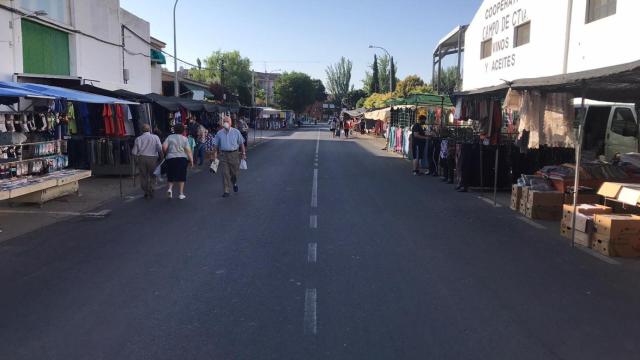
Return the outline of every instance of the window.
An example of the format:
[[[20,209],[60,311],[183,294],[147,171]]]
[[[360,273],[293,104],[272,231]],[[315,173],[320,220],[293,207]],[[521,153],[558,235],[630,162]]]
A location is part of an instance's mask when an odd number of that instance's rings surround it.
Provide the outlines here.
[[[587,0],[587,6],[586,23],[590,23],[609,16],[616,14],[617,0]]]
[[[527,23],[517,26],[514,31],[514,47],[516,47],[524,45],[529,43],[530,41],[530,22],[527,22]]]
[[[31,74],[66,75],[70,75],[69,36],[67,33],[40,24],[29,20],[22,19],[23,55],[23,72]]]
[[[619,107],[620,108],[616,108],[613,117],[611,127],[611,131],[619,135],[627,137],[634,137],[637,135],[638,129],[634,116],[631,110],[632,109]]]
[[[21,0],[21,5],[22,9],[28,12],[34,12],[39,10],[46,11],[47,13],[46,17],[64,24],[70,25],[70,7],[69,0]]]
[[[483,41],[481,44],[481,59],[484,59],[491,56],[492,52],[492,39],[490,39]]]

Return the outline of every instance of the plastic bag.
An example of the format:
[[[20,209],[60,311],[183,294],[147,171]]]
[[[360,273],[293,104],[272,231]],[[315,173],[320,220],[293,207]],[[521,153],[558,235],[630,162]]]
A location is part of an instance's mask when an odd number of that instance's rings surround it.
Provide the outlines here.
[[[240,165],[240,170],[246,170],[248,169],[246,160],[242,159],[244,160],[241,160]]]
[[[215,173],[213,174],[217,173],[220,161],[217,159],[216,159],[212,161],[210,167],[210,172]]]
[[[160,176],[161,178],[162,167],[165,161],[166,160],[162,160],[162,161],[156,168],[153,173],[153,175],[159,178]]]

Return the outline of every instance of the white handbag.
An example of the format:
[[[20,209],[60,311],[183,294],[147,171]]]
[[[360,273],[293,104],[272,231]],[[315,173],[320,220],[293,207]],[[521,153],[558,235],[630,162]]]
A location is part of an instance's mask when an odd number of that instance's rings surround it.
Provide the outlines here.
[[[246,170],[248,169],[246,160],[242,159],[240,163],[240,170]]]
[[[217,159],[216,159],[212,161],[210,167],[210,171],[215,174],[216,173],[217,173],[220,161]]]

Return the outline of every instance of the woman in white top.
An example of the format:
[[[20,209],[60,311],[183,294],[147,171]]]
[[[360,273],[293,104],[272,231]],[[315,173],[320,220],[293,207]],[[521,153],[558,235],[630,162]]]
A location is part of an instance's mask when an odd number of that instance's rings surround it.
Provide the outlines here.
[[[184,194],[184,186],[186,181],[187,169],[189,163],[193,168],[193,155],[187,137],[183,136],[184,130],[184,125],[178,124],[174,126],[174,134],[167,137],[163,144],[163,149],[167,165],[168,188],[167,193],[169,198],[172,198],[174,184],[177,183],[180,191],[179,199],[182,200],[186,198]]]

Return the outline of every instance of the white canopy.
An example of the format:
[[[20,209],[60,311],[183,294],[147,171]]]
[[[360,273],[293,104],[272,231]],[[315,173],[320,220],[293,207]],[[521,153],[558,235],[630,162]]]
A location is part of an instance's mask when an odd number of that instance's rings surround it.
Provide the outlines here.
[[[389,107],[390,108],[386,108],[373,111],[365,113],[364,115],[366,119],[378,120],[387,122],[390,121],[391,117],[391,108]]]

